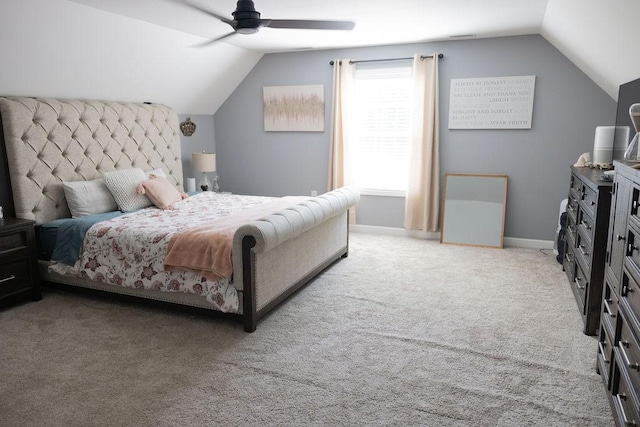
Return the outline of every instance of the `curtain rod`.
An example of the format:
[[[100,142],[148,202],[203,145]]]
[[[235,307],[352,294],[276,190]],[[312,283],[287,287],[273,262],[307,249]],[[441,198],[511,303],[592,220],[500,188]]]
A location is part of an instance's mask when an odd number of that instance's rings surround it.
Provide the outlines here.
[[[383,59],[361,60],[351,60],[350,63],[351,64],[363,63],[368,62],[387,62],[392,61],[411,60],[414,58],[412,57],[404,57],[400,58],[389,58]],[[421,59],[434,57],[432,56],[434,55],[421,55],[420,57]],[[441,52],[439,55],[438,53],[438,58],[443,58],[444,56]],[[334,65],[335,61],[331,60],[329,63],[330,65]]]

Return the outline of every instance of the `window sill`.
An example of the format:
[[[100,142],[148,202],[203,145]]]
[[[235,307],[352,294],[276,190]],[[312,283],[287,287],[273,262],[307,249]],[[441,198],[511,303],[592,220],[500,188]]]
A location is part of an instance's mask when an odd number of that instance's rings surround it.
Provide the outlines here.
[[[394,197],[402,197],[402,198],[406,197],[406,192],[399,190],[388,190],[368,189],[364,189],[359,189],[361,196],[371,196]]]

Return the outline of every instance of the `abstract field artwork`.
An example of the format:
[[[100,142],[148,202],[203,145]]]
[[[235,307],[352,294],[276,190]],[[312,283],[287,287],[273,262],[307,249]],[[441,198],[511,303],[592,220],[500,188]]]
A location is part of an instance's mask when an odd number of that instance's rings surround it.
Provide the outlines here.
[[[304,85],[302,86],[269,86],[263,88],[264,118],[264,131],[324,131],[324,85]]]

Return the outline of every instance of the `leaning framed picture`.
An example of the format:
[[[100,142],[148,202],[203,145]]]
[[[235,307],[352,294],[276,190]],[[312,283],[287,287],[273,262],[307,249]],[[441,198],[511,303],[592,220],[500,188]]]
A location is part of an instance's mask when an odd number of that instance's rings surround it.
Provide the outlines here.
[[[325,112],[324,97],[324,85],[301,85],[297,86],[263,86],[264,122],[264,131],[287,131],[320,132],[324,131]]]

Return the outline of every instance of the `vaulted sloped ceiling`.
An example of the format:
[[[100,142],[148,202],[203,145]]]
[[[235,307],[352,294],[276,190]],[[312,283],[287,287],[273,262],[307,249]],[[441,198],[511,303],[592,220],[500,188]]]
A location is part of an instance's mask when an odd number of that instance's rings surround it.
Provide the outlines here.
[[[541,34],[616,100],[618,85],[640,77],[640,59],[638,44],[640,40],[640,0],[469,0],[323,0],[255,0],[256,7],[265,17],[288,19],[343,19],[356,21],[356,31],[346,32],[262,29],[257,35],[237,36],[201,49],[190,46],[230,31],[227,25],[172,0],[1,0],[0,5],[0,56],[3,65],[0,93],[4,95],[22,95],[95,98],[168,103],[181,113],[214,114],[266,52],[444,40],[453,35],[469,34],[477,38],[529,34]],[[188,0],[227,16],[234,10],[236,0]]]
[[[189,47],[201,41],[201,37],[64,0],[1,0],[0,5],[0,60],[2,67],[0,82],[0,95],[98,99],[140,102],[145,101],[168,104],[180,113],[197,114],[213,114],[242,81],[260,59],[263,54],[221,42],[207,49],[197,49]]]
[[[304,49],[320,49],[442,40],[462,35],[478,38],[530,34],[541,34],[616,100],[619,85],[640,76],[640,56],[636,45],[640,39],[640,1],[636,0],[430,0],[304,0],[253,0],[263,18],[353,20],[357,26],[352,32],[332,31],[279,30],[267,28],[251,36],[235,35],[223,43],[262,53]],[[206,38],[212,38],[231,32],[230,26],[183,4],[187,2],[231,19],[231,13],[236,7],[235,0],[71,0],[93,7],[142,20]]]
[[[549,0],[541,31],[542,35],[612,97],[617,100],[619,84],[640,78],[640,0]]]

